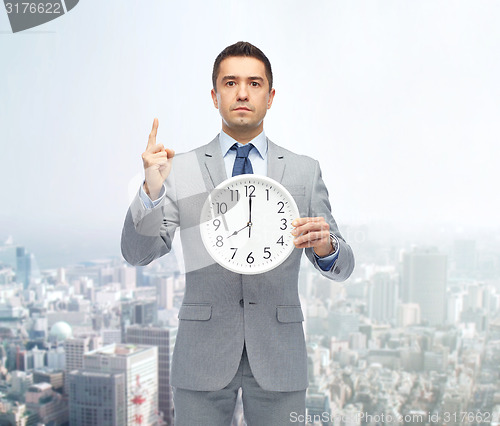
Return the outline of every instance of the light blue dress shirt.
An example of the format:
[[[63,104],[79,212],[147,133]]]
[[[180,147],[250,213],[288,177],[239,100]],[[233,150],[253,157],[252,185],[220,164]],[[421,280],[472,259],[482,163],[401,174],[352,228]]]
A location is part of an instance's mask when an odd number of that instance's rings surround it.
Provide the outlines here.
[[[252,165],[253,173],[255,174],[267,176],[267,160],[268,144],[264,131],[248,143],[254,144],[254,148],[250,150],[248,157]],[[236,151],[230,149],[235,143],[239,146],[245,146],[228,135],[224,132],[222,130],[219,136],[219,140],[226,170],[226,178],[231,177],[234,164],[236,157]]]
[[[268,143],[264,131],[263,131],[248,143],[253,143],[254,147],[249,153],[249,156],[254,174],[267,176],[267,165]],[[240,146],[245,145],[238,142],[222,130],[219,135],[219,141],[226,171],[226,178],[231,177],[235,159],[237,153],[230,148],[236,143]],[[333,253],[324,257],[320,257],[314,253],[320,268],[326,271],[331,269],[339,254],[339,244],[336,236],[330,234],[332,238],[336,241],[337,250]],[[147,208],[152,208],[162,201],[165,195],[165,186],[163,185],[158,200],[152,201],[143,189],[143,185],[141,185],[139,195],[146,209]]]

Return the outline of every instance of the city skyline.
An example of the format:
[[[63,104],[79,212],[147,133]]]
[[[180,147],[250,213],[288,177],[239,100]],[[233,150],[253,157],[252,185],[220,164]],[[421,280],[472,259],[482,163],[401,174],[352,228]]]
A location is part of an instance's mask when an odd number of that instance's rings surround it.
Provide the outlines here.
[[[491,241],[457,238],[441,248],[424,246],[403,247],[379,240],[378,233],[365,227],[365,240],[353,276],[344,284],[324,280],[304,258],[298,290],[305,318],[304,329],[307,339],[310,382],[306,401],[308,419],[344,419],[342,425],[371,425],[383,419],[384,424],[397,424],[402,419],[413,419],[414,424],[446,422],[450,424],[480,424],[483,419],[497,420],[500,415],[500,388],[497,351],[500,334],[500,272],[498,235],[490,235]],[[36,252],[10,245],[8,253],[1,250],[0,283],[0,314],[3,343],[0,347],[0,393],[4,394],[1,400],[0,419],[30,417],[35,412],[42,418],[62,422],[81,413],[80,418],[103,416],[115,422],[112,412],[121,417],[127,413],[113,409],[123,392],[123,377],[102,363],[103,371],[84,363],[94,353],[128,353],[130,343],[153,345],[158,348],[158,369],[154,377],[167,377],[171,350],[175,342],[177,314],[183,299],[184,279],[173,256],[166,256],[145,267],[130,267],[121,258],[90,260],[77,265],[33,272],[23,260],[36,258]],[[168,394],[163,408],[149,410],[154,425],[161,418],[169,424]],[[127,417],[133,422],[146,413],[129,404]],[[108,405],[98,408],[95,398],[101,392],[111,395]],[[5,266],[5,256],[10,253],[20,260],[13,269]],[[237,405],[233,426],[243,426],[241,406]],[[61,397],[64,386],[63,374],[70,387],[69,401]],[[152,384],[147,395],[160,398],[161,393]],[[84,383],[89,393],[75,393],[76,387]],[[13,398],[27,403],[12,406]],[[421,265],[432,265],[425,272]],[[439,297],[433,297],[434,286]],[[333,424],[325,420],[321,426]],[[149,365],[156,368],[156,360]],[[26,276],[29,284],[25,290]]]

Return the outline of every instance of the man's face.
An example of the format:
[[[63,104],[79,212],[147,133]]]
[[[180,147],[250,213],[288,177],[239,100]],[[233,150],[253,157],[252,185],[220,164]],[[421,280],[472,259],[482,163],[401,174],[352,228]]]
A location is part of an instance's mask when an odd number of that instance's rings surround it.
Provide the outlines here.
[[[217,91],[212,89],[212,98],[215,106],[221,114],[223,123],[223,130],[231,136],[245,136],[253,138],[263,130],[263,120],[267,111],[271,107],[275,92],[273,88],[269,92],[269,83],[266,76],[264,63],[254,57],[228,57],[221,62],[216,84]]]

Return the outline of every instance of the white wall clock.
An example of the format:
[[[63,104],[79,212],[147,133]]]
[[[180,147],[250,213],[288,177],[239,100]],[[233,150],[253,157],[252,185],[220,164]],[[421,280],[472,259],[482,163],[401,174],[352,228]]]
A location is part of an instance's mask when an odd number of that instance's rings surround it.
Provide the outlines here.
[[[261,175],[245,174],[227,179],[215,188],[208,197],[202,210],[200,230],[203,242],[207,251],[217,263],[231,271],[242,274],[257,274],[266,272],[278,266],[290,255],[294,248],[292,230],[292,221],[300,216],[293,196],[282,185],[270,178]]]

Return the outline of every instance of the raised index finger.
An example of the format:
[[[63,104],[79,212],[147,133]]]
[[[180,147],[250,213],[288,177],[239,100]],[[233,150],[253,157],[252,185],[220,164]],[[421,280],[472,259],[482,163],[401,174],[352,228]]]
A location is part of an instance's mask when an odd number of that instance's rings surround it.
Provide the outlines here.
[[[152,147],[156,145],[156,139],[157,131],[159,123],[157,118],[154,118],[152,129],[148,140],[147,149]]]

